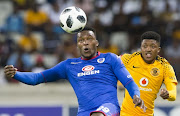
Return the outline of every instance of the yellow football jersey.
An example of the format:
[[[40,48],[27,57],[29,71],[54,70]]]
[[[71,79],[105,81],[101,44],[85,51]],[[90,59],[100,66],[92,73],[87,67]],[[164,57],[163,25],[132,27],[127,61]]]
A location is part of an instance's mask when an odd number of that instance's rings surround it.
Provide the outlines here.
[[[173,82],[177,84],[176,76],[172,67],[168,62],[167,60],[163,58],[158,56],[153,64],[149,64],[145,63],[141,56],[141,54],[140,52],[136,52],[132,54],[123,54],[121,58],[125,66],[132,76],[135,82],[138,86],[140,91],[140,96],[143,101],[144,101],[145,105],[147,108],[146,112],[144,114],[143,110],[138,107],[134,108],[133,100],[132,99],[129,94],[127,90],[125,90],[125,97],[122,104],[121,108],[121,112],[120,116],[153,116],[154,110],[154,101],[156,98],[160,88],[163,82],[164,82],[166,86],[166,83]]]

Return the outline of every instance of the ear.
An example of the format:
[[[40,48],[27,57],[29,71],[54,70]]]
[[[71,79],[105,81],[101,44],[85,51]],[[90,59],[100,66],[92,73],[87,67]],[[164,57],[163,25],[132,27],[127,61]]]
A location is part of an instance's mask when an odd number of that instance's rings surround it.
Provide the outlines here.
[[[161,48],[160,46],[158,49],[158,54],[160,52]]]
[[[97,39],[96,41],[96,47],[100,46],[99,45],[99,43]]]

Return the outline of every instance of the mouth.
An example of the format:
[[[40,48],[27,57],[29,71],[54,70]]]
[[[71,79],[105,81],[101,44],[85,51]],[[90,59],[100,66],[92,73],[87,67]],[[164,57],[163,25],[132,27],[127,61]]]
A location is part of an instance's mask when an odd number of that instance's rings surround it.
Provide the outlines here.
[[[151,58],[152,56],[152,54],[151,53],[147,53],[145,54],[147,58]]]
[[[84,48],[84,52],[86,53],[89,52],[90,49],[88,48]]]

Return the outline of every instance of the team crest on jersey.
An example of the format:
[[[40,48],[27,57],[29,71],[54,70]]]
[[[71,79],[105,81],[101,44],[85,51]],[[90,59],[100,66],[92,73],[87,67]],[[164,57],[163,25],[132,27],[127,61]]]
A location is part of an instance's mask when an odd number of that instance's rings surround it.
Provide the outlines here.
[[[94,70],[95,67],[91,65],[89,65],[84,67],[83,66],[82,71],[90,71]]]
[[[154,76],[158,76],[160,74],[160,70],[157,68],[152,68],[150,72],[151,75]]]
[[[141,86],[145,87],[146,86],[147,86],[149,82],[147,78],[143,77],[144,78],[141,78],[139,82]]]
[[[105,60],[105,58],[100,58],[98,59],[97,60],[98,63],[103,63]]]

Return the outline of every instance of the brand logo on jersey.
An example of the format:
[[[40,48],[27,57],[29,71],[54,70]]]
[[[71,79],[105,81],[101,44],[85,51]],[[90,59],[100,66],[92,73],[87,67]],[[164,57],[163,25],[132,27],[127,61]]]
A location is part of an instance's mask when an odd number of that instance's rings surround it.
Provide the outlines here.
[[[153,76],[157,76],[161,73],[160,72],[158,68],[152,68],[150,72],[151,75]]]
[[[100,58],[98,59],[97,60],[98,63],[103,63],[105,60],[105,58]]]
[[[78,64],[83,62],[71,62],[71,64]]]
[[[132,78],[132,76],[131,75],[127,75],[127,78]]]
[[[149,85],[147,84],[149,83],[147,78],[143,77],[144,78],[141,78],[139,82],[141,86],[145,87],[145,86]]]
[[[138,67],[133,65],[133,68],[141,68],[139,67]]]
[[[89,65],[84,67],[83,66],[82,71],[90,71],[94,70],[95,67],[91,65]]]
[[[84,66],[82,69],[83,72],[77,74],[78,77],[83,76],[97,74],[101,72],[99,70],[95,70],[94,71],[95,67],[91,65],[86,65],[88,66]]]

